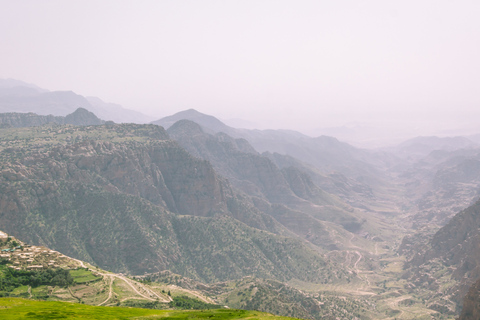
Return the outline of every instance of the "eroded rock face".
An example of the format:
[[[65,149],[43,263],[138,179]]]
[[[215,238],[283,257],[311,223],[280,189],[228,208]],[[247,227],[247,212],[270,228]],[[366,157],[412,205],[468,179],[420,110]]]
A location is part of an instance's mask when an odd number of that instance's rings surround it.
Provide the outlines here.
[[[224,190],[228,191],[228,186],[222,186],[213,169],[208,162],[193,158],[173,141],[166,140],[153,143],[149,145],[137,144],[112,143],[103,141],[87,141],[69,146],[56,147],[47,152],[25,157],[3,169],[0,174],[1,179],[5,181],[38,180],[39,176],[43,180],[55,183],[58,178],[68,181],[96,184],[111,190],[138,196],[144,198],[173,212],[182,214],[206,216],[213,212],[226,211],[227,205]],[[35,195],[41,196],[49,192],[40,185],[34,189]]]

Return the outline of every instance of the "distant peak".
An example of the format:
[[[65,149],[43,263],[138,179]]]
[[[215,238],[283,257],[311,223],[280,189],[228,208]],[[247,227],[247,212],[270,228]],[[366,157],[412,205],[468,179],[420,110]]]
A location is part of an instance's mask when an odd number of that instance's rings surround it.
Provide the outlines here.
[[[192,121],[184,119],[183,119],[174,123],[167,131],[170,134],[176,135],[181,133],[190,135],[203,134],[204,132],[201,126],[198,124]]]
[[[189,120],[195,122],[201,126],[206,132],[211,132],[215,133],[220,131],[227,132],[230,128],[214,116],[204,114],[194,109],[190,109],[182,111],[170,116],[165,117],[151,123],[154,124],[160,125],[167,129],[175,123],[180,120]]]
[[[80,125],[98,125],[103,124],[103,121],[101,120],[93,113],[84,108],[79,107],[81,108],[77,108],[74,112],[70,114],[65,117],[65,122],[69,124]]]
[[[208,116],[210,115],[204,114],[200,112],[195,109],[191,108],[192,109],[189,109],[175,113],[173,116],[179,115],[183,115],[183,116],[187,115],[204,116]]]

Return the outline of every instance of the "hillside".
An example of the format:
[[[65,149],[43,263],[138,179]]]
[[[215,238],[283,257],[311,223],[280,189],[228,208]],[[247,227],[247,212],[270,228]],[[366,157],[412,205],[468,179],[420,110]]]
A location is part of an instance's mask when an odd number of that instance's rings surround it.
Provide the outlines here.
[[[161,127],[150,125],[105,125],[85,127],[43,127],[3,129],[0,142],[1,174],[0,223],[5,231],[33,243],[47,246],[112,271],[139,274],[169,269],[180,274],[205,281],[225,280],[253,275],[285,281],[294,278],[315,282],[346,281],[350,276],[299,240],[289,237],[290,233],[271,216],[257,210],[218,176],[208,162],[193,157],[171,140]]]
[[[67,256],[57,251],[41,246],[33,246],[0,231],[0,247],[1,251],[0,262],[0,297],[20,297],[41,300],[52,300],[74,302],[78,302],[95,305],[123,305],[155,302],[164,304],[164,308],[168,308],[168,304],[172,301],[172,297],[161,291],[126,277],[106,271]],[[175,292],[174,296],[179,293]]]

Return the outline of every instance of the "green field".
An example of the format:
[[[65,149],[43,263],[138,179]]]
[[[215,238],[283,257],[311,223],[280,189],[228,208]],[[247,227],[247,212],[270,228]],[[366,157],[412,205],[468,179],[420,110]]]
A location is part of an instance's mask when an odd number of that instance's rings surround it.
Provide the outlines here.
[[[292,318],[276,316],[266,313],[255,311],[235,310],[231,309],[192,311],[150,310],[146,309],[113,307],[101,307],[91,306],[73,303],[46,301],[36,301],[17,298],[0,298],[0,319],[8,320],[25,319],[127,319],[201,319],[218,320],[241,319],[294,319]]]

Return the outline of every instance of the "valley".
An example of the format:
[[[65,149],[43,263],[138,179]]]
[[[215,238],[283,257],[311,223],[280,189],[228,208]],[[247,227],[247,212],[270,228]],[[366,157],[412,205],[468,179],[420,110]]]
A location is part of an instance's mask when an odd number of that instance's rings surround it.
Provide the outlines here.
[[[184,117],[165,128],[153,125],[104,123],[87,111],[81,110],[63,118],[36,118],[30,113],[24,122],[22,114],[4,116],[10,124],[0,128],[0,227],[6,234],[15,236],[16,245],[5,247],[1,255],[11,272],[46,268],[68,270],[73,280],[67,287],[47,284],[38,286],[20,285],[5,293],[9,296],[75,302],[98,306],[122,306],[171,309],[176,305],[214,306],[263,311],[285,316],[313,319],[454,319],[460,314],[464,296],[479,275],[476,258],[478,197],[480,188],[480,151],[475,145],[439,146],[437,139],[432,144],[432,150],[423,154],[413,153],[417,139],[396,149],[372,151],[354,148],[333,138],[311,138],[283,132],[246,131],[228,127],[196,112],[184,113]],[[21,245],[23,252],[9,251]]]

